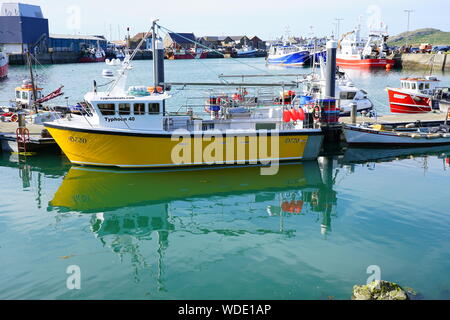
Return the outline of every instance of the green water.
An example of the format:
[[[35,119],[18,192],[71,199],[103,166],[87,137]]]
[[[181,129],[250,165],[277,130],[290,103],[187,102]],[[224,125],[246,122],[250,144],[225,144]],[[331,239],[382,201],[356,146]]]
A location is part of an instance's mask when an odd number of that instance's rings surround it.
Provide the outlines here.
[[[261,176],[258,167],[222,168],[203,170],[134,171],[89,169],[70,165],[64,156],[52,154],[20,160],[16,155],[0,154],[0,299],[350,299],[353,284],[364,284],[368,278],[367,267],[375,265],[381,269],[381,278],[414,288],[424,299],[450,299],[450,228],[449,167],[450,147],[425,150],[366,150],[350,149],[343,155],[319,161],[282,165],[277,176]],[[65,84],[70,101],[80,99],[92,79],[105,67],[101,64],[48,66],[42,76],[46,88]],[[206,64],[218,73],[256,72],[224,60],[212,60],[200,63],[189,61],[166,62],[169,80],[214,81],[213,75],[199,68]],[[352,77],[357,85],[377,94],[377,100],[386,101],[384,85],[396,85],[403,72],[371,74]],[[25,68],[12,67],[9,81],[1,83],[1,100],[9,99],[11,90],[26,73]],[[69,290],[66,285],[68,267],[74,265],[81,269],[81,290]],[[150,66],[149,61],[139,61],[129,78],[132,85],[150,78],[138,66]],[[264,67],[260,59],[245,59],[246,63]],[[186,92],[181,92],[173,98],[181,101]]]

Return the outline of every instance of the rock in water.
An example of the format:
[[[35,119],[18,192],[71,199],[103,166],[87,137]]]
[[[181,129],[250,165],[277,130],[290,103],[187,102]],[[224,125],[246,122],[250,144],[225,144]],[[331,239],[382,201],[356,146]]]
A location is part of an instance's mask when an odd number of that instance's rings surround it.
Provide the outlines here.
[[[366,285],[354,285],[353,290],[352,300],[409,300],[407,293],[402,287],[395,283],[381,280],[382,281],[374,281]]]

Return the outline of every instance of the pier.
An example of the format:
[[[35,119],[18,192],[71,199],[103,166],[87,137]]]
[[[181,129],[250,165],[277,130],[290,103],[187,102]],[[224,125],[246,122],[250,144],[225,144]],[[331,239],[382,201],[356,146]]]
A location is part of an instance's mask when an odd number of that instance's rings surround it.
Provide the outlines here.
[[[44,126],[40,125],[32,124],[28,124],[27,127],[30,135],[29,140],[26,144],[27,151],[32,152],[55,150],[58,150],[59,148],[55,141],[52,137],[43,134]],[[18,147],[16,135],[16,131],[18,127],[17,123],[13,122],[0,122],[0,135],[1,149],[5,152],[19,152]]]

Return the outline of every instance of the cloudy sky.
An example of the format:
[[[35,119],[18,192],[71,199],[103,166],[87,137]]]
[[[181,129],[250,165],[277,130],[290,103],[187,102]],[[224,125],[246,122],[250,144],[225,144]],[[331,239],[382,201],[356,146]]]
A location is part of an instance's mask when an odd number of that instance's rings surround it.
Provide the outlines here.
[[[257,35],[264,39],[271,39],[286,34],[286,30],[290,30],[290,34],[307,35],[312,31],[318,36],[329,35],[337,29],[335,18],[343,19],[340,23],[340,33],[353,29],[360,18],[363,28],[382,22],[388,25],[390,34],[394,35],[407,30],[407,16],[404,9],[412,9],[410,29],[429,27],[450,31],[450,23],[448,17],[450,6],[450,0],[382,0],[378,1],[354,0],[273,0],[269,1],[265,0],[172,0],[168,1],[144,0],[109,1],[97,0],[76,0],[72,1],[50,0],[27,0],[23,3],[36,4],[41,6],[45,17],[49,19],[50,33],[65,34],[104,34],[109,38],[112,33],[113,39],[124,38],[126,27],[130,27],[132,36],[138,32],[148,31],[153,17],[159,18],[162,25],[177,32],[194,32],[197,36],[210,35]]]

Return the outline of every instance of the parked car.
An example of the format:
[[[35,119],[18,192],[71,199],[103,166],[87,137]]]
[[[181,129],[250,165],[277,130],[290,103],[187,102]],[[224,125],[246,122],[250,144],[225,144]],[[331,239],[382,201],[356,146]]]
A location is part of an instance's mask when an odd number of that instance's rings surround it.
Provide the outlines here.
[[[434,46],[432,50],[433,53],[445,53],[449,51],[450,51],[450,46],[444,46],[440,45],[442,46]]]

